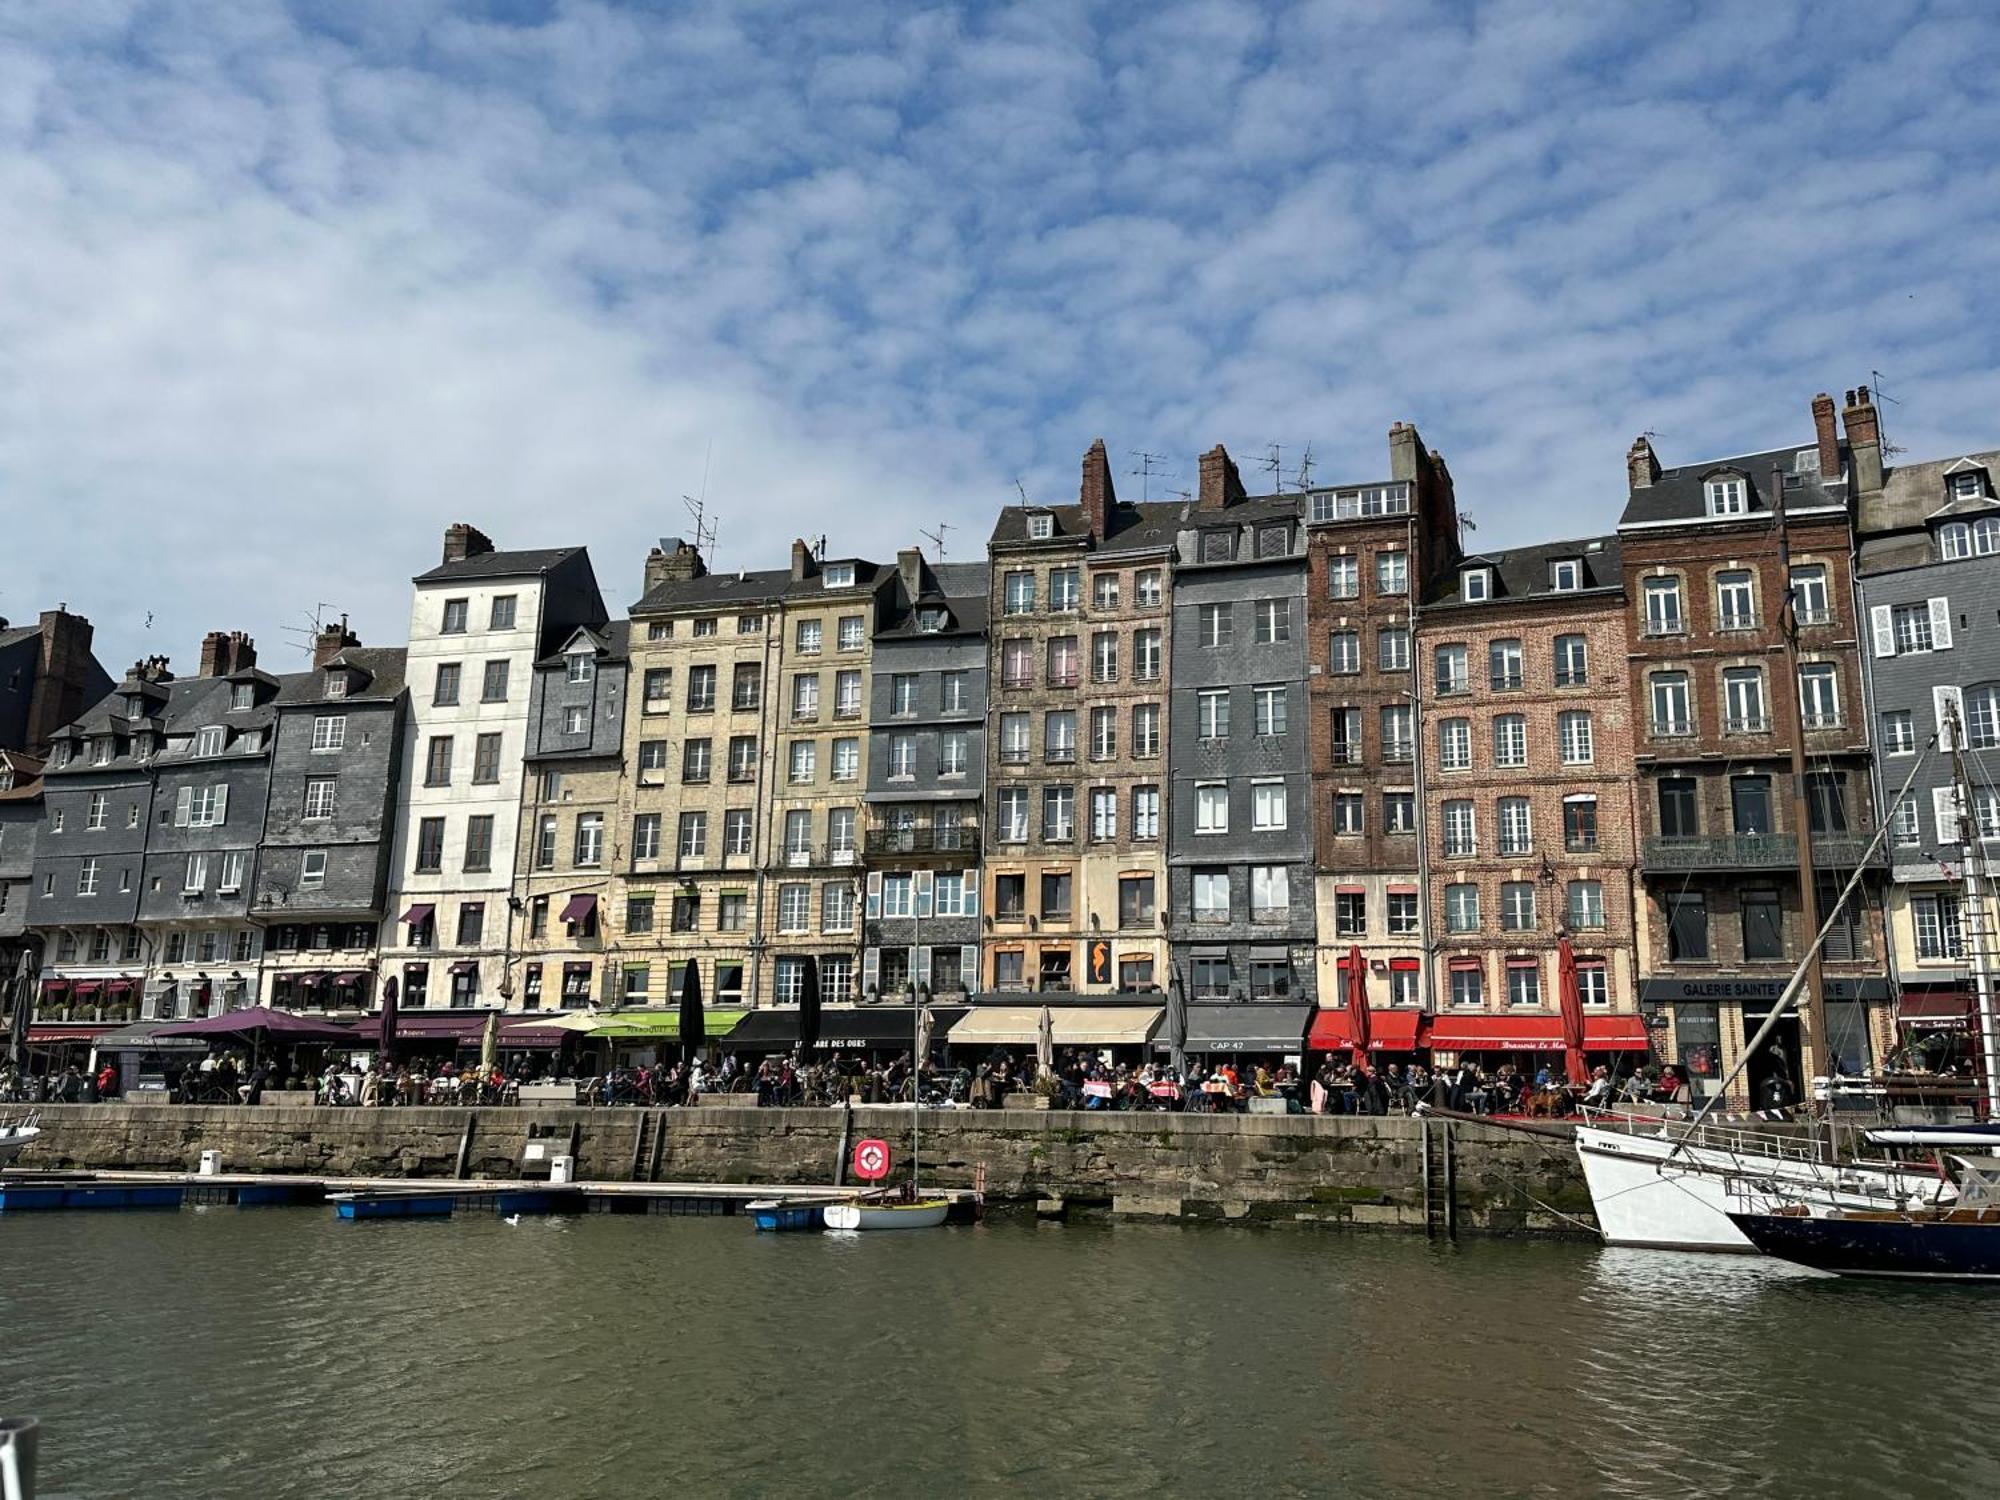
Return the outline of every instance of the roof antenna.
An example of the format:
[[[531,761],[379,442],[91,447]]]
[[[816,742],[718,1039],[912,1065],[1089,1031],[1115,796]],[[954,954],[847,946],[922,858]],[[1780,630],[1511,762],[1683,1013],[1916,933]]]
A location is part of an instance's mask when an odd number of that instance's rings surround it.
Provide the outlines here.
[[[1314,463],[1311,444],[1309,441],[1305,446],[1303,455],[1300,461],[1296,486],[1300,492],[1307,492],[1311,487],[1311,474]]]
[[[1014,478],[1014,483],[1019,494],[1021,504],[1025,509],[1030,503],[1024,485],[1020,477],[1017,474]]]
[[[1268,446],[1267,456],[1258,461],[1259,466],[1271,474],[1271,482],[1273,494],[1282,489],[1282,444],[1273,443]]]
[[[684,506],[693,522],[694,544],[709,569],[717,569],[716,547],[718,528],[706,511],[706,491],[709,480],[713,441],[711,436],[705,452],[703,475],[698,493],[693,496],[682,494]]]
[[[295,638],[295,645],[305,656],[310,657],[314,654],[318,638],[324,631],[328,612],[334,610],[337,606],[326,602],[318,602],[310,615],[306,616],[308,623],[302,626],[296,625],[280,627],[284,634]],[[340,618],[344,631],[348,617],[343,613]]]
[[[938,563],[942,564],[946,555],[946,533],[953,528],[947,523],[940,523],[934,532],[919,528],[919,535],[935,545]]]
[[[1878,370],[1871,369],[1870,373],[1874,396],[1883,401],[1900,406],[1901,402],[1886,392],[1882,386],[1882,378]],[[1885,457],[1905,452],[1906,448],[1889,443],[1878,413],[1878,434],[1882,453]]]
[[[1150,480],[1152,476],[1171,477],[1175,471],[1165,465],[1166,455],[1140,450],[1130,450],[1131,456],[1138,460],[1138,467],[1127,472],[1142,477],[1142,500],[1150,500]]]
[[[1474,532],[1478,529],[1476,521],[1469,512],[1459,511],[1457,517],[1460,533],[1460,544],[1462,553],[1466,545],[1466,537],[1468,533]]]

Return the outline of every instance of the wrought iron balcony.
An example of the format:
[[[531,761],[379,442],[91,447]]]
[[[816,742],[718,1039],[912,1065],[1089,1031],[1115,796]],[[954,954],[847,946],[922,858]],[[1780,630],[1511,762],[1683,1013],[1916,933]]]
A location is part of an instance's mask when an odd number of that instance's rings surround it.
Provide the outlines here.
[[[978,848],[979,832],[976,824],[966,820],[954,826],[936,827],[928,825],[871,828],[866,831],[866,847],[869,854],[960,852]]]
[[[1798,861],[1797,837],[1789,833],[1767,834],[1726,834],[1685,837],[1647,837],[1642,844],[1642,864],[1647,872],[1718,870],[1792,870]],[[1871,830],[1813,834],[1814,863],[1829,874],[1859,864],[1872,838]],[[1884,856],[1878,848],[1866,862],[1873,867],[1884,863]]]

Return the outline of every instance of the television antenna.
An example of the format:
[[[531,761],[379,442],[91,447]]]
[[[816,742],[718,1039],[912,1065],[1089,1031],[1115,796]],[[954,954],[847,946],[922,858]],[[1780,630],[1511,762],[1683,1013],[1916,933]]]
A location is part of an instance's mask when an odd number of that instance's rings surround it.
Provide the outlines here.
[[[1460,539],[1461,551],[1465,549],[1467,533],[1475,532],[1478,528],[1476,522],[1470,513],[1460,511],[1457,517],[1460,533]]]
[[[318,639],[325,629],[328,613],[338,608],[334,604],[322,601],[317,603],[310,614],[305,615],[306,624],[281,626],[282,633],[294,638],[294,644],[306,657],[311,657],[316,649]],[[343,612],[339,618],[344,633],[348,616]]]
[[[711,437],[705,451],[702,480],[697,495],[682,494],[684,505],[693,523],[693,540],[705,563],[712,568],[716,565],[715,548],[718,532],[717,524],[711,519],[706,509],[706,492],[709,481],[713,441]]]
[[[1314,462],[1311,443],[1309,441],[1305,446],[1304,452],[1299,464],[1296,486],[1301,493],[1311,489],[1311,473]]]
[[[1900,406],[1900,400],[1888,394],[1882,385],[1882,378],[1879,370],[1870,369],[1873,394],[1882,401]],[[1878,438],[1883,456],[1887,457],[1907,451],[1901,446],[1892,444],[1888,441],[1884,427],[1878,414]]]
[[[920,536],[935,546],[937,559],[942,564],[946,555],[946,534],[953,528],[947,523],[940,523],[934,531],[919,528]]]
[[[1259,466],[1272,475],[1271,484],[1274,493],[1282,488],[1282,444],[1273,443],[1268,446],[1266,457],[1258,461]]]
[[[1140,450],[1130,450],[1130,455],[1138,461],[1138,466],[1127,473],[1142,477],[1142,500],[1150,500],[1150,480],[1155,474],[1165,478],[1171,477],[1175,471],[1166,465],[1167,455]]]

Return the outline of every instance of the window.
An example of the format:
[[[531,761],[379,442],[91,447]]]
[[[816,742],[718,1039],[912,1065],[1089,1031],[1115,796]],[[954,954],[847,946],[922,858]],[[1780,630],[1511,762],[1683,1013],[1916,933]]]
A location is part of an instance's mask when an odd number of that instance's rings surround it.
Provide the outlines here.
[[[1049,639],[1047,650],[1047,684],[1051,686],[1076,686],[1080,676],[1079,646],[1076,636],[1061,636]]]
[[[584,706],[572,705],[564,709],[564,734],[572,736],[588,733],[588,711]]]
[[[809,740],[794,740],[789,747],[788,780],[793,784],[810,784],[816,778],[816,742]]]
[[[731,737],[728,748],[727,780],[732,783],[742,784],[754,781],[756,775],[758,742],[754,736],[739,735]],[[858,761],[857,742],[851,739],[834,741],[836,774],[840,766],[842,747],[847,747],[849,753]]]
[[[1290,624],[1289,599],[1268,599],[1255,602],[1255,639],[1258,644],[1282,643],[1290,640]]]
[[[1119,608],[1121,586],[1120,575],[1113,573],[1102,573],[1093,576],[1093,609],[1111,611]]]
[[[1073,916],[1073,876],[1067,872],[1043,873],[1040,882],[1040,916],[1043,921],[1067,924]]]
[[[508,696],[510,664],[507,659],[489,661],[484,664],[482,683],[482,702],[491,703],[504,702]],[[575,671],[575,663],[579,658],[587,665],[592,665],[592,657],[571,658],[571,671]],[[571,681],[579,680],[572,676]]]
[[[1252,828],[1259,831],[1277,831],[1287,828],[1287,805],[1286,790],[1282,781],[1259,781],[1252,784]]]
[[[882,876],[881,887],[880,912],[882,917],[892,919],[912,918],[915,914],[914,877],[907,873],[889,873]]]
[[[688,784],[704,784],[710,780],[712,773],[712,742],[708,737],[686,739],[683,746],[682,782]]]
[[[1913,895],[1911,902],[1915,931],[1917,957],[1921,961],[1959,960],[1965,956],[1962,932],[1960,899],[1955,894]]]
[[[1125,929],[1150,928],[1155,920],[1155,882],[1152,876],[1126,876],[1119,879],[1119,926]]]
[[[439,872],[442,868],[442,863],[445,823],[443,818],[429,817],[420,820],[414,856],[416,870],[420,872]]]
[[[1011,712],[1000,715],[1000,759],[1003,764],[1023,764],[1029,759],[1032,716],[1023,712]]]
[[[1649,679],[1651,706],[1651,732],[1654,737],[1688,737],[1694,733],[1687,673],[1675,671],[1652,673]]]
[[[1335,935],[1340,938],[1364,938],[1367,934],[1366,895],[1360,891],[1337,891],[1335,898]]]
[[[1351,555],[1331,556],[1327,560],[1329,597],[1336,599],[1351,599],[1359,597],[1360,592],[1358,559]]]
[[[791,708],[791,716],[794,721],[812,721],[818,718],[820,678],[816,673],[794,675]]]
[[[998,841],[1005,843],[1023,843],[1028,839],[1029,821],[1028,790],[1021,787],[1001,788],[998,801]]]
[[[1690,777],[1662,777],[1657,784],[1660,833],[1664,838],[1697,837],[1700,832],[1696,781]]]
[[[994,918],[1001,921],[1020,921],[1026,918],[1026,876],[1019,874],[1004,874],[996,876],[994,890]]]
[[[914,673],[896,673],[891,676],[890,710],[893,716],[906,717],[915,716],[918,712],[919,688],[919,676]]]
[[[691,668],[688,675],[687,692],[687,709],[691,712],[710,712],[715,708],[717,681],[717,668],[713,665],[700,665]]]
[[[761,667],[754,663],[737,663],[733,669],[732,692],[732,709],[736,711],[753,711],[761,705]],[[856,694],[854,707],[858,712],[859,673],[841,673],[836,675],[837,695],[841,679],[852,676]]]
[[[1157,840],[1159,836],[1160,797],[1159,788],[1154,786],[1140,786],[1134,788],[1131,795],[1132,817],[1132,837],[1141,840]]]
[[[1833,615],[1829,590],[1827,567],[1823,564],[1793,566],[1790,579],[1795,617],[1800,626],[1832,623]]]
[[[539,870],[554,869],[558,840],[558,820],[555,814],[542,814],[537,821],[534,861],[535,868]]]
[[[1437,646],[1434,650],[1434,673],[1435,691],[1440,696],[1459,694],[1469,691],[1469,671],[1466,646],[1462,642]]]
[[[1723,674],[1726,732],[1735,734],[1768,732],[1770,725],[1764,698],[1764,676],[1761,668],[1727,668]]]
[[[604,818],[602,813],[584,813],[577,818],[574,845],[574,863],[579,867],[593,867],[602,863]]]
[[[1376,573],[1377,593],[1383,595],[1402,595],[1408,593],[1408,555],[1402,551],[1384,551],[1376,555]]]
[[[1510,1006],[1529,1007],[1539,1006],[1542,1002],[1540,969],[1538,963],[1531,959],[1510,959],[1507,964],[1508,1002]]]
[[[1446,927],[1449,933],[1476,933],[1481,927],[1479,887],[1470,883],[1456,883],[1445,886]]]
[[[1575,880],[1567,884],[1567,925],[1574,930],[1596,930],[1606,927],[1606,918],[1602,882],[1595,880]]]
[[[1579,634],[1565,634],[1555,638],[1553,649],[1554,667],[1554,682],[1557,687],[1580,686],[1588,683],[1588,651],[1586,637]]]
[[[821,931],[827,933],[845,933],[854,930],[855,898],[854,887],[845,880],[824,883],[821,888]]]
[[[1709,957],[1707,912],[1704,893],[1697,891],[1669,893],[1666,899],[1668,924],[1668,956],[1671,961],[1701,961]]]
[[[1442,770],[1465,770],[1471,767],[1471,744],[1470,721],[1462,717],[1439,720],[1439,762]]]
[[[2000,685],[1982,684],[1964,689],[1962,695],[1963,713],[1961,718],[1968,748],[1979,750],[2000,747]]]
[[[1253,689],[1254,733],[1261,737],[1276,737],[1288,733],[1288,692],[1284,686],[1261,686]]]
[[[864,618],[860,616],[843,616],[837,622],[837,649],[841,652],[854,652],[864,648]]]
[[[860,771],[859,740],[852,737],[843,737],[832,741],[831,777],[834,782],[851,782],[859,779]],[[892,741],[892,775],[914,776],[916,749],[914,736],[898,735]],[[736,747],[744,741],[740,738],[732,741],[731,781],[752,779],[737,774]],[[754,754],[754,739],[749,742]]]
[[[1229,603],[1199,605],[1197,612],[1198,642],[1204,648],[1215,648],[1229,644],[1233,635],[1233,607]]]
[[[1594,735],[1592,714],[1587,711],[1569,711],[1558,714],[1559,745],[1562,763],[1566,765],[1588,765],[1594,761]]]
[[[836,855],[852,853],[856,846],[857,813],[854,807],[836,807],[828,809],[828,836],[829,852]],[[945,838],[945,819],[947,810],[940,808],[936,820],[939,830],[938,843],[939,848],[956,847]]]
[[[1501,926],[1503,931],[1521,932],[1534,930],[1537,924],[1536,905],[1536,888],[1533,882],[1511,881],[1501,885]]]
[[[1407,628],[1399,626],[1383,626],[1378,632],[1378,668],[1385,672],[1404,672],[1410,668],[1410,633]]]
[[[1032,539],[1040,540],[1052,538],[1054,532],[1054,520],[1051,514],[1044,512],[1030,513],[1027,519],[1028,536]]]
[[[1118,637],[1114,631],[1093,633],[1092,640],[1092,680],[1100,682],[1116,681],[1118,675]]]
[[[1135,757],[1146,758],[1158,757],[1160,751],[1160,709],[1158,704],[1140,704],[1133,707],[1132,714],[1132,751]]]
[[[1414,758],[1414,723],[1413,710],[1409,704],[1384,706],[1379,712],[1379,725],[1382,758],[1385,763],[1404,763]]]
[[[1723,516],[1745,514],[1748,508],[1746,483],[1742,478],[1726,477],[1708,480],[1705,485],[1706,510],[1709,516]]]
[[[1059,568],[1049,570],[1049,604],[1052,612],[1067,613],[1076,611],[1081,606],[1081,590],[1078,570],[1074,568]]]
[[[1384,831],[1390,834],[1414,834],[1416,830],[1415,796],[1413,791],[1403,790],[1386,792],[1382,796]]]
[[[1533,842],[1529,799],[1522,797],[1503,797],[1498,800],[1499,852],[1504,855],[1521,855],[1532,852]]]
[[[1359,765],[1364,757],[1362,738],[1361,712],[1358,708],[1340,707],[1330,710],[1330,758],[1335,765]]]
[[[1051,710],[1044,715],[1044,761],[1051,764],[1066,764],[1074,762],[1076,755],[1076,713],[1072,710]]]
[[[483,933],[484,902],[462,902],[458,908],[457,945],[463,947],[475,947],[481,942]],[[455,982],[461,976],[454,975]]]
[[[970,674],[966,669],[942,672],[940,678],[941,700],[941,712],[947,715],[969,713],[970,690],[969,685]]]
[[[747,809],[728,809],[724,815],[724,844],[723,853],[727,856],[747,856],[751,851],[752,827],[752,813]]]
[[[1445,856],[1458,858],[1471,857],[1477,855],[1476,821],[1474,805],[1470,800],[1454,799],[1443,803],[1443,839]]]
[[[1075,837],[1075,791],[1073,787],[1056,786],[1043,788],[1043,820],[1042,837],[1045,842],[1068,842]]]
[[[1477,1008],[1484,1005],[1483,973],[1476,960],[1452,960],[1450,974],[1451,1002],[1454,1007]]]
[[[794,638],[796,654],[817,656],[821,653],[823,638],[823,622],[816,620],[798,620],[795,629]]]
[[[1515,638],[1500,638],[1491,642],[1489,648],[1489,687],[1495,691],[1518,691],[1524,684],[1523,653],[1522,642]]]
[[[1898,655],[1928,652],[1934,649],[1933,611],[1928,601],[1914,604],[1894,606],[1891,610],[1894,652]],[[1890,654],[1882,652],[1878,646],[1877,655]]]
[[[1526,766],[1527,760],[1525,716],[1518,714],[1501,714],[1493,720],[1494,744],[1494,765],[1498,768],[1517,768]]]
[[[98,893],[99,873],[99,860],[94,857],[87,857],[80,863],[77,891],[78,896],[92,896]]]
[[[736,631],[738,635],[761,634],[763,629],[763,616],[755,614],[746,614],[737,616],[736,625]]]
[[[313,777],[307,779],[304,786],[303,817],[310,820],[330,819],[335,813],[337,780],[331,777]]]
[[[1145,629],[1135,632],[1133,637],[1134,679],[1140,681],[1157,681],[1161,675],[1162,651],[1162,635],[1159,629]]]
[[[459,634],[467,632],[468,601],[464,598],[444,600],[441,627],[441,634]]]
[[[1550,564],[1550,586],[1553,591],[1575,591],[1582,587],[1582,565],[1579,559],[1559,559]]]
[[[1922,836],[1919,804],[1914,796],[1906,796],[1895,807],[1892,824],[1894,841],[1900,845],[1915,845],[1921,842]]]
[[[1598,846],[1598,816],[1597,799],[1594,795],[1582,794],[1565,797],[1563,807],[1564,831],[1564,847],[1567,852],[1578,853],[1594,852]]]
[[[643,675],[642,683],[645,711],[651,713],[663,713],[669,710],[672,694],[672,668],[648,668]]]
[[[1753,576],[1748,570],[1734,570],[1718,573],[1715,578],[1717,605],[1717,628],[1723,630],[1746,630],[1755,628],[1757,623]]]
[[[1282,920],[1289,914],[1289,867],[1280,865],[1250,867],[1251,905],[1251,920],[1267,922]]]
[[[1387,896],[1386,919],[1389,936],[1413,937],[1419,934],[1419,898],[1415,891],[1400,891],[1392,889]]]
[[[1225,783],[1199,783],[1195,789],[1196,833],[1227,833],[1229,822],[1228,789]]]
[[[437,666],[434,679],[433,706],[453,706],[459,704],[462,670],[460,663],[442,663]]]
[[[310,750],[315,753],[331,753],[340,751],[345,746],[347,721],[345,715],[327,715],[315,717]]]
[[[1004,613],[1010,615],[1023,615],[1032,613],[1035,607],[1035,580],[1032,571],[1008,571],[1004,576]]]
[[[1781,960],[1785,955],[1782,907],[1777,892],[1772,889],[1751,888],[1740,891],[1739,896],[1741,910],[1743,955],[1746,960]]]
[[[1333,831],[1338,836],[1359,836],[1365,833],[1364,797],[1360,792],[1337,792],[1333,799]]]
[[[967,917],[976,915],[974,897],[976,892],[964,874],[940,871],[936,874],[934,884],[934,910],[938,917]]]
[[[1092,759],[1100,761],[1115,758],[1117,751],[1117,710],[1111,707],[1095,707],[1090,712],[1090,754]]]
[[[1118,815],[1117,792],[1111,788],[1093,788],[1090,794],[1090,838],[1096,842],[1114,841],[1118,835]]]
[[[1139,607],[1156,607],[1162,602],[1162,575],[1159,569],[1146,569],[1135,573],[1135,601]]]
[[[1009,639],[1002,642],[1002,685],[1007,688],[1023,688],[1033,685],[1033,647],[1031,642],[1025,639]]]
[[[1801,706],[1806,729],[1838,728],[1842,723],[1837,664],[1829,662],[1811,662],[1800,665],[1799,671]]]
[[[1651,577],[1644,580],[1642,591],[1644,614],[1644,633],[1648,636],[1671,636],[1685,633],[1685,618],[1682,606],[1681,583],[1679,577]]]
[[[780,931],[786,933],[803,933],[810,930],[810,902],[811,886],[805,883],[780,884],[778,896],[778,923]]]
[[[496,631],[503,631],[515,628],[517,613],[517,598],[514,594],[496,595],[491,601],[489,619],[489,629]]]
[[[1218,740],[1228,738],[1230,713],[1229,689],[1213,689],[1197,692],[1197,737],[1206,740]]]
[[[86,816],[86,829],[92,831],[101,830],[105,827],[108,802],[105,793],[91,793]]]
[[[631,855],[635,862],[657,861],[660,857],[662,830],[662,815],[656,811],[635,815],[631,840]]]
[[[1219,529],[1211,529],[1201,533],[1201,562],[1227,562],[1233,557],[1235,538],[1233,532]]]
[[[1358,673],[1361,669],[1359,632],[1350,630],[1335,630],[1330,633],[1329,671],[1334,674],[1345,675]]]

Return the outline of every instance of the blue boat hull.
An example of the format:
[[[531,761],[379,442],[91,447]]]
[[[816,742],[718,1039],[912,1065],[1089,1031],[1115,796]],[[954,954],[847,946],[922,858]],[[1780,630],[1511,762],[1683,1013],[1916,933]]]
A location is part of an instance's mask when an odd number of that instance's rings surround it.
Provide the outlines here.
[[[2000,1220],[1983,1223],[1899,1219],[1815,1218],[1801,1216],[1730,1213],[1730,1217],[1759,1250],[1786,1261],[1842,1276],[1983,1280],[2000,1279]]]
[[[344,1219],[398,1218],[403,1217],[449,1217],[453,1209],[453,1199],[449,1196],[397,1196],[381,1199],[365,1198],[341,1201],[336,1204],[337,1217]]]
[[[810,1231],[824,1229],[824,1206],[820,1204],[775,1204],[753,1203],[748,1207],[756,1229],[765,1232]]]

